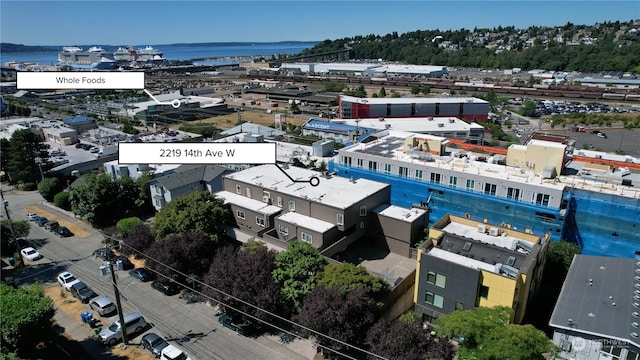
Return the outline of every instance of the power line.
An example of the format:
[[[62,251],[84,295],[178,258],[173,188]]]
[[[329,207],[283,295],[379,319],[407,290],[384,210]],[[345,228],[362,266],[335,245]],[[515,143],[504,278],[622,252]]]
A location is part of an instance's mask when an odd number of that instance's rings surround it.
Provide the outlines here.
[[[378,355],[367,350],[345,342],[313,329],[309,328],[277,314],[261,308],[244,300],[240,299],[210,285],[194,278],[162,262],[157,260],[117,239],[103,233],[104,236],[113,240],[118,241],[121,246],[125,246],[146,259],[154,261],[175,273],[192,280],[193,283],[197,283],[218,293],[223,295],[228,298],[232,299],[291,325],[298,327],[316,335],[346,346],[352,349],[374,357],[380,359],[387,360],[385,357]],[[229,308],[264,324],[301,339],[305,339],[300,335],[296,334],[260,319],[250,314],[246,313],[227,304],[220,300],[214,299],[194,288],[178,282],[176,283],[212,301],[220,303]],[[346,357],[355,360],[355,358],[327,346],[322,345],[314,341],[312,341],[316,346]],[[169,278],[155,270],[149,269],[167,279]]]

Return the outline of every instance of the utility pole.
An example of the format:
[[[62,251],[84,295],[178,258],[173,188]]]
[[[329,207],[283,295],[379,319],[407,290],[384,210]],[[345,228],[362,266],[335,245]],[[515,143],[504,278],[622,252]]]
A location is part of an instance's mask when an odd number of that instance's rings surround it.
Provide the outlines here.
[[[124,317],[122,309],[119,290],[117,286],[117,282],[113,265],[112,261],[112,251],[105,243],[105,250],[107,255],[107,259],[110,273],[111,273],[113,287],[116,301],[116,305],[118,313],[123,342],[123,348],[126,348],[128,342],[126,330],[126,325],[124,321]]]
[[[17,252],[21,251],[20,250],[17,240],[16,235],[15,229],[8,210],[8,201],[4,199],[4,196],[2,190],[0,190],[0,197],[2,200],[3,205],[7,218],[9,224],[13,242]]]

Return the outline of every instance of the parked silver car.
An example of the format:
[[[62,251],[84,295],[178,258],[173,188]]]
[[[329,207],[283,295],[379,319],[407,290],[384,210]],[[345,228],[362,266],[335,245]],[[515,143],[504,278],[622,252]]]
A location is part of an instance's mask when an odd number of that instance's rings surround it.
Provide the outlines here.
[[[108,315],[116,312],[116,306],[108,297],[104,296],[99,296],[92,299],[89,303],[90,308],[95,311],[96,311],[102,316]]]

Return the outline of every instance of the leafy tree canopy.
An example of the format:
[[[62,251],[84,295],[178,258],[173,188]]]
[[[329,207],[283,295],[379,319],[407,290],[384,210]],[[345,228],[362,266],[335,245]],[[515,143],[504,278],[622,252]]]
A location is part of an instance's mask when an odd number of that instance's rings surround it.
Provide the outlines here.
[[[136,217],[127,217],[129,218],[124,218],[119,220],[116,224],[116,226],[120,231],[120,237],[123,238],[127,237],[128,234],[138,225],[143,223],[143,222],[140,218]]]
[[[480,307],[469,310],[453,312],[442,316],[436,320],[438,332],[455,339],[460,339],[460,357],[493,360],[506,359],[515,360],[544,359],[542,354],[556,350],[555,347],[542,331],[536,329],[530,325],[518,325],[509,323],[513,311],[507,307],[495,307],[491,308]]]
[[[282,293],[286,300],[289,301],[293,311],[297,311],[301,308],[303,297],[315,287],[320,273],[327,264],[327,260],[319,254],[319,252],[309,244],[298,240],[292,240],[286,251],[281,252],[276,256],[275,263],[276,267],[272,273],[274,280],[280,284]]]
[[[51,320],[55,311],[52,304],[52,300],[44,295],[42,285],[31,285],[14,288],[5,284],[0,284],[0,307],[2,315],[2,322],[0,323],[2,346],[3,353],[9,351],[19,351],[19,349],[31,346],[33,342],[42,339],[45,334],[51,330],[52,324]]]
[[[317,286],[305,296],[303,305],[299,314],[294,316],[293,320],[304,326],[352,345],[359,345],[364,343],[364,337],[368,328],[373,324],[378,315],[378,310],[374,300],[367,296],[365,289],[360,289],[344,292],[337,287],[331,287]],[[320,345],[341,351],[350,350],[347,346],[329,339],[323,336],[319,336],[312,333],[304,332],[315,337]]]
[[[175,270],[189,276],[200,276],[207,272],[209,268],[216,249],[216,244],[210,241],[210,237],[206,233],[186,232],[179,235],[173,234],[165,238],[157,240],[147,248],[146,253],[149,257],[146,262],[147,266],[156,271],[170,278],[174,278],[184,281],[186,279],[180,275],[176,275]]]
[[[580,254],[580,248],[576,244],[563,241],[558,242],[550,242],[547,252],[547,266],[561,272],[566,275],[568,271],[573,259],[576,254]]]
[[[224,206],[222,201],[207,191],[195,191],[191,193],[173,200],[157,213],[152,228],[154,235],[159,238],[165,237],[171,234],[181,234],[187,232],[200,232],[208,235],[216,243],[223,233],[223,226],[229,215],[228,209]]]
[[[259,311],[243,302],[251,304],[272,313],[282,313],[283,303],[279,287],[272,277],[272,272],[275,268],[275,262],[276,252],[263,246],[248,248],[243,247],[239,251],[229,247],[220,248],[214,257],[208,272],[204,278],[205,283],[227,294],[223,294],[210,288],[206,290],[211,297],[230,303],[234,308],[238,308],[244,312],[250,314],[266,321],[274,321],[267,312]]]
[[[134,255],[135,258],[140,259],[145,258],[142,254],[154,243],[155,239],[151,231],[151,228],[146,224],[142,223],[138,223],[128,232],[124,238],[124,242],[125,246],[122,247],[121,252],[125,255]]]
[[[41,159],[39,160],[45,163],[49,156],[48,152],[44,147],[40,137],[29,129],[15,131],[12,135],[9,144],[6,156],[4,150],[2,155],[7,157],[5,168],[9,175],[12,182],[16,182],[21,180],[26,181],[34,181],[40,178],[40,171],[36,159]]]
[[[8,220],[0,220],[0,248],[3,253],[7,253],[16,251],[15,246],[10,245],[13,239],[11,229],[11,227]],[[29,234],[30,226],[29,222],[24,220],[18,221],[12,221],[13,226],[15,233],[16,239],[23,237],[25,237]]]
[[[61,181],[56,177],[51,177],[43,179],[38,185],[38,190],[42,197],[49,202],[53,201],[55,195],[63,190],[63,185]]]
[[[367,272],[366,268],[349,263],[343,263],[339,264],[327,264],[319,277],[318,281],[318,285],[322,285],[328,287],[338,286],[342,291],[347,292],[356,289],[364,289],[369,296],[380,303],[384,301],[390,290],[387,282],[383,279],[372,275]]]
[[[455,350],[453,345],[447,337],[436,336],[431,332],[435,329],[431,325],[425,329],[421,320],[417,319],[407,322],[400,321],[390,322],[381,319],[377,322],[368,330],[366,342],[371,352],[377,355],[382,356],[388,359],[408,360],[445,359],[453,359],[455,355]]]

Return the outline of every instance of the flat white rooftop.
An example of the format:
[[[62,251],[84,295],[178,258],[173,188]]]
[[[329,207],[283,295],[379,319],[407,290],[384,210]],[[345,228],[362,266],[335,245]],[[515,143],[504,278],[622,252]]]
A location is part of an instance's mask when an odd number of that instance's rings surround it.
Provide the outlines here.
[[[278,217],[280,220],[318,232],[323,233],[332,228],[336,225],[324,221],[301,214],[294,212],[288,212]]]
[[[434,247],[430,247],[427,251],[432,256],[454,263],[470,268],[478,270],[483,270],[494,273],[499,273],[499,270],[497,270],[495,265],[490,264],[454,253]]]
[[[381,215],[410,223],[414,221],[426,213],[426,210],[415,208],[409,209],[401,207],[395,205],[383,204],[372,211]]]
[[[516,250],[516,245],[519,240],[526,241],[526,240],[511,236],[506,235],[506,233],[502,233],[498,236],[494,236],[487,233],[482,233],[478,231],[478,228],[456,222],[451,222],[442,229],[444,232],[472,239],[482,243],[489,244],[511,250]],[[490,228],[500,229],[498,227],[485,224],[485,227],[488,232]]]
[[[350,180],[346,178],[334,176],[327,178],[318,172],[289,165],[285,170],[286,174],[274,165],[260,165],[227,175],[226,177],[265,188],[275,190],[293,196],[328,205],[340,209],[344,209],[377,192],[391,186],[384,183],[363,179]],[[312,177],[316,177],[320,180],[317,186],[313,186],[308,182]],[[293,179],[300,182],[293,182],[289,177]]]
[[[468,132],[472,129],[481,130],[485,128],[475,123],[471,124],[454,117],[413,117],[411,118],[384,118],[384,122],[377,118],[351,119],[339,119],[331,120],[331,122],[381,130],[388,129],[400,131],[417,132],[423,133],[426,132]]]
[[[488,104],[488,102],[484,100],[472,97],[411,97],[389,98],[361,98],[343,95],[339,97],[344,101],[347,101],[352,103],[369,104],[425,104],[448,103],[458,104],[459,103],[465,103]]]
[[[268,215],[276,214],[282,210],[279,206],[269,205],[267,203],[249,198],[231,192],[225,191],[221,191],[214,194],[216,196],[222,199],[225,203],[231,203],[252,211]]]

